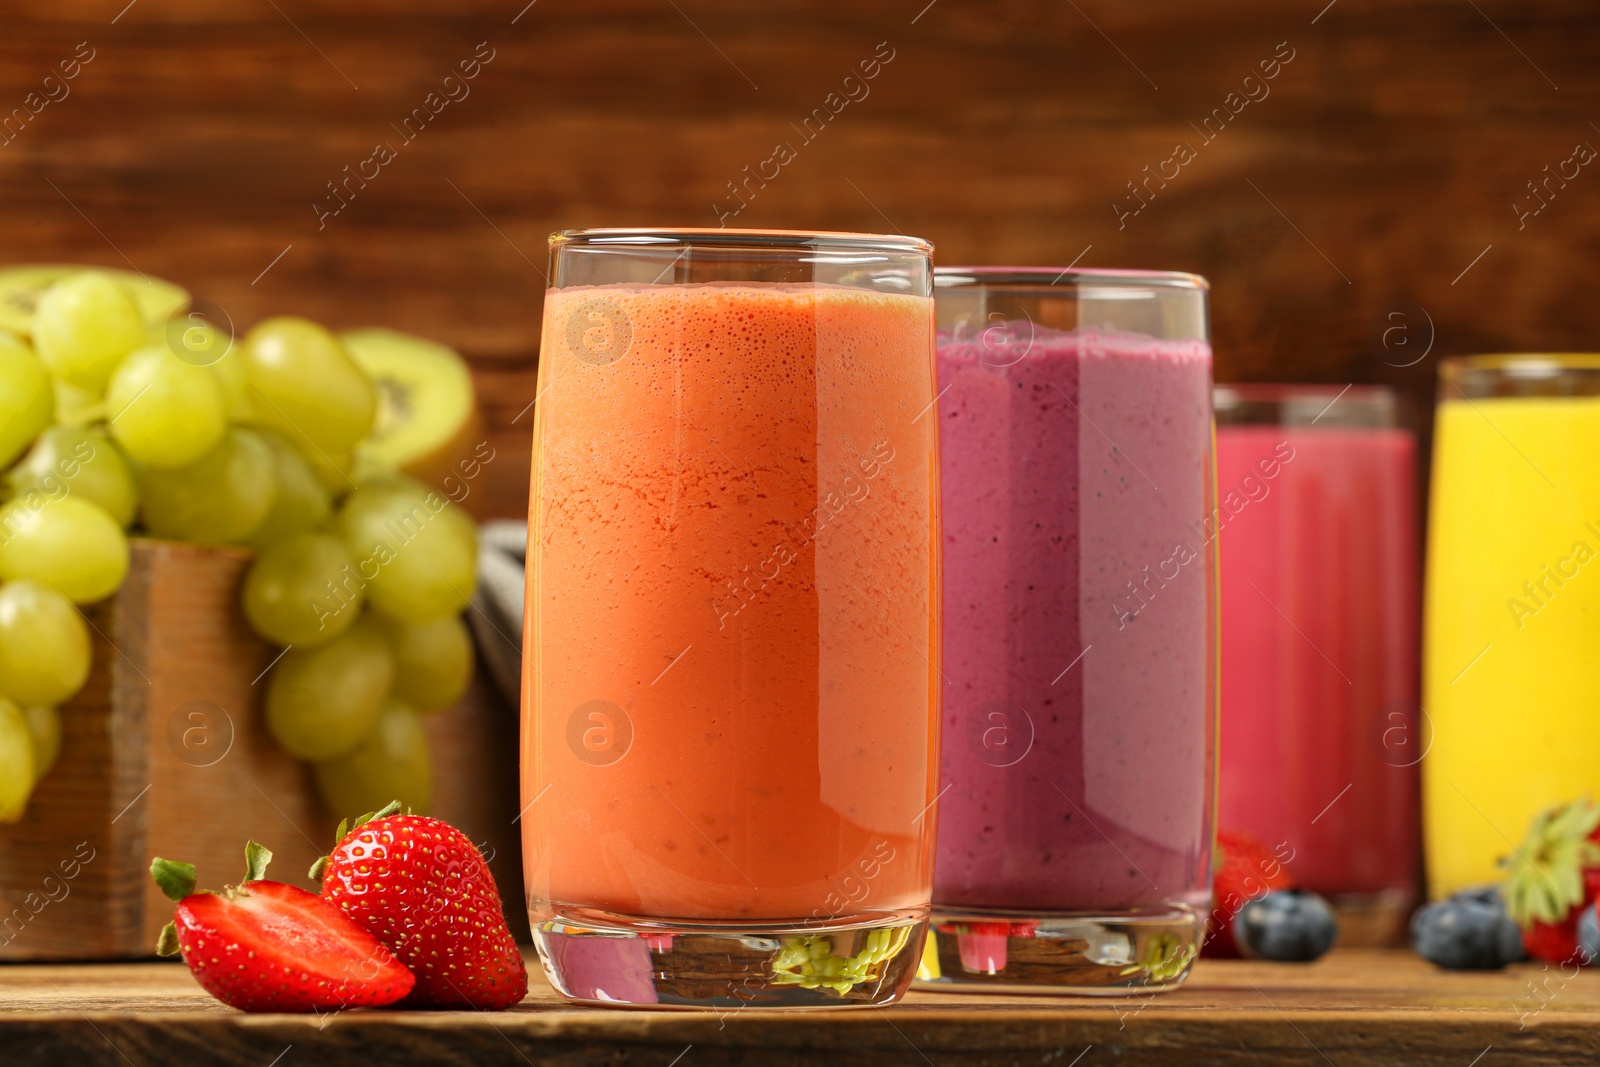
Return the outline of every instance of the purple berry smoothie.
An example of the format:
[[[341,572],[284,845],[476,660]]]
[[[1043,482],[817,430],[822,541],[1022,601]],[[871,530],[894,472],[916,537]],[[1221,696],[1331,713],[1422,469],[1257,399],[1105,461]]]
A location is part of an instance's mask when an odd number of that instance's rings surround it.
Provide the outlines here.
[[[1028,914],[1156,915],[1209,904],[1216,673],[1210,347],[1200,340],[1164,341],[1141,335],[1047,328],[1024,321],[991,326],[977,339],[938,335],[943,513],[943,606],[944,738],[934,901],[937,909]]]

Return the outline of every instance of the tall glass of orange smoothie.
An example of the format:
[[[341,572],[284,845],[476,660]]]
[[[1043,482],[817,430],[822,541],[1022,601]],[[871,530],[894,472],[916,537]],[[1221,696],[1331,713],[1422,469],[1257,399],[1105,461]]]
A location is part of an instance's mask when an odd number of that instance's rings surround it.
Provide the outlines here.
[[[901,995],[913,977],[929,913],[938,753],[939,585],[937,464],[930,245],[914,238],[788,232],[584,230],[553,235],[533,442],[524,669],[522,822],[531,925],[551,984],[570,999],[599,1004],[723,1009],[884,1004]]]

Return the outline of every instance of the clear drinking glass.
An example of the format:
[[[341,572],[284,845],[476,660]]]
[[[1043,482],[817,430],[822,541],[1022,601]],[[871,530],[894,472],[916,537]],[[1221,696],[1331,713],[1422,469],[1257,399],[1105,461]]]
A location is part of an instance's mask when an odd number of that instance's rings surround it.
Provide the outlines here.
[[[934,900],[935,948],[926,953],[920,978],[946,987],[1115,993],[1174,985],[1185,977],[1201,942],[1210,895],[1217,681],[1212,385],[1205,280],[1196,275],[1160,272],[951,267],[936,271],[945,626],[943,774]]]
[[[1430,893],[1436,897],[1505,876],[1497,861],[1522,841],[1534,816],[1545,808],[1593,794],[1600,779],[1600,446],[1600,354],[1476,356],[1442,361],[1434,444],[1424,617],[1424,706],[1431,720],[1431,747],[1423,763],[1424,840]]]
[[[533,447],[524,693],[523,824],[530,917],[553,986],[573,1000],[611,1004],[724,1008],[882,1004],[899,997],[913,977],[930,905],[939,690],[937,453],[930,246],[917,238],[792,232],[586,230],[554,234],[543,330]]]
[[[1374,947],[1399,941],[1415,897],[1418,861],[1418,766],[1424,755],[1418,705],[1419,569],[1415,439],[1396,393],[1380,386],[1220,385],[1215,390],[1221,569],[1222,671],[1219,828],[1247,835],[1279,857],[1300,887],[1321,893],[1339,910],[1341,945]]]

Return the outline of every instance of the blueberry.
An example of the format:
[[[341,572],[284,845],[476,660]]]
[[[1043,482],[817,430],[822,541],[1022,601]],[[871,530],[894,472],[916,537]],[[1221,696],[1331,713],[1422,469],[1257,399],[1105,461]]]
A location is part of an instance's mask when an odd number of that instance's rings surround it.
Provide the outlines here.
[[[1490,883],[1459,890],[1453,894],[1451,899],[1473,901],[1490,905],[1496,907],[1503,907],[1500,885],[1494,883]]]
[[[1507,913],[1497,888],[1488,887],[1461,892],[1449,899],[1424,906],[1412,917],[1411,934],[1414,947],[1422,957],[1439,966],[1450,969],[1493,970],[1524,958],[1521,933]]]
[[[1305,962],[1317,959],[1332,947],[1338,936],[1338,923],[1329,905],[1318,894],[1297,889],[1276,890],[1245,904],[1233,920],[1234,938],[1243,955],[1282,962]]]
[[[1578,926],[1579,945],[1584,958],[1582,962],[1589,963],[1600,957],[1600,917],[1597,913],[1596,904],[1590,903],[1581,914]]]

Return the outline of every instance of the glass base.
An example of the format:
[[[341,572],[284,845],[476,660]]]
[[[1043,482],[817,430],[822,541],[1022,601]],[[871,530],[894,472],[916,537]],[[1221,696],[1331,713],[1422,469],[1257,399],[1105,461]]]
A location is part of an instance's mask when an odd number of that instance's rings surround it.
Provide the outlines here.
[[[557,915],[532,910],[530,918],[538,954],[550,983],[564,997],[587,1005],[720,1010],[867,1007],[889,1004],[903,996],[914,978],[928,923],[925,911],[786,925],[778,922],[710,923],[650,919],[581,909],[557,909]]]
[[[1408,935],[1408,921],[1416,903],[1415,895],[1408,890],[1393,888],[1369,894],[1330,894],[1328,898],[1339,922],[1339,946],[1353,948],[1387,948],[1404,946]]]
[[[915,987],[929,991],[964,991],[1114,995],[1175,988],[1188,976],[1203,941],[1204,917],[1186,906],[1168,912],[1122,916],[1064,915],[1026,917],[1015,914],[936,911]]]

